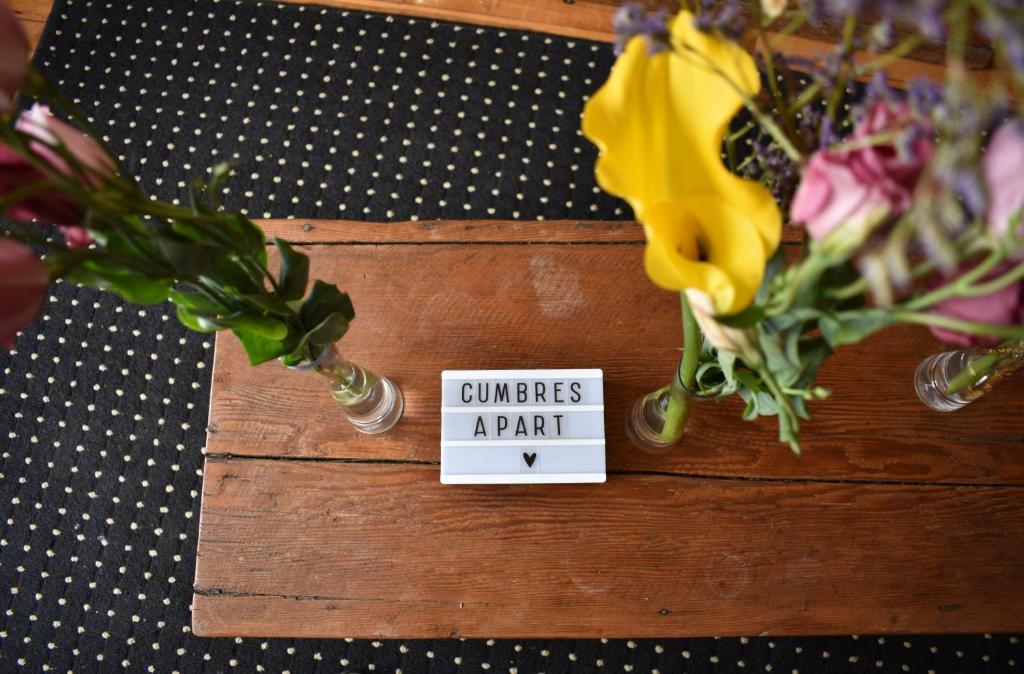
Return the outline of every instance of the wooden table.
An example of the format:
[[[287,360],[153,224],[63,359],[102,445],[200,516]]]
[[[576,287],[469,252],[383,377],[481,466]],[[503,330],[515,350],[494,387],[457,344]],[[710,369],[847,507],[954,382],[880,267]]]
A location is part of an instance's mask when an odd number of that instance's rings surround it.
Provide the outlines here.
[[[802,459],[777,442],[773,420],[742,422],[737,402],[699,404],[681,447],[660,457],[630,447],[623,428],[630,403],[671,375],[681,337],[677,297],[654,288],[644,276],[639,228],[632,223],[448,222],[382,224],[286,221],[265,223],[268,231],[304,242],[314,273],[351,292],[359,315],[344,342],[351,359],[393,377],[406,393],[406,415],[396,429],[382,436],[363,436],[348,427],[318,380],[272,363],[251,369],[233,336],[217,339],[195,586],[193,629],[199,635],[327,637],[574,637],[1008,631],[1024,629],[1024,379],[1012,380],[983,401],[951,415],[929,412],[914,397],[911,380],[917,361],[942,347],[921,329],[896,329],[839,353],[822,372],[822,384],[836,388],[833,399],[814,405]],[[439,483],[439,402],[441,369],[597,367],[605,369],[608,483],[601,485],[443,486]]]

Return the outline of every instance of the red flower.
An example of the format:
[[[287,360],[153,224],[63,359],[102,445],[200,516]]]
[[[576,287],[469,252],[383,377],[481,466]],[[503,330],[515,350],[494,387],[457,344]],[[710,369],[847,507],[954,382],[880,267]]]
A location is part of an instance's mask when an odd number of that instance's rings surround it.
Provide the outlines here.
[[[12,110],[15,94],[24,82],[29,66],[28,57],[29,45],[26,35],[6,0],[0,0],[0,112],[7,113]]]
[[[59,172],[74,179],[86,189],[94,189],[101,186],[105,177],[114,175],[115,163],[96,141],[56,118],[52,117],[45,106],[35,105],[18,119],[15,125],[18,130],[34,138],[29,147],[35,154]],[[87,246],[91,241],[88,231],[79,226],[83,219],[83,207],[74,199],[54,186],[32,192],[7,208],[6,214],[20,220],[35,220],[43,224],[60,225],[68,244],[73,247]],[[0,194],[5,195],[47,180],[46,175],[10,148],[0,144]],[[76,159],[81,168],[73,169],[55,148],[62,148]]]
[[[19,243],[5,238],[0,238],[0,347],[13,349],[16,335],[33,321],[39,310],[48,284],[48,273],[45,266],[30,249]]]

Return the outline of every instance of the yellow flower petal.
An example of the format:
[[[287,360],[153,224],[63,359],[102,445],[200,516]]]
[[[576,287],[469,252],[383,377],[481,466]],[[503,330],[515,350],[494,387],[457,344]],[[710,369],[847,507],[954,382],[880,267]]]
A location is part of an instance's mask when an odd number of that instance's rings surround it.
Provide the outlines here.
[[[648,243],[645,259],[646,271],[654,283],[668,290],[688,288],[699,289],[712,298],[717,314],[728,314],[740,311],[751,303],[761,282],[768,253],[756,228],[745,215],[731,204],[714,194],[703,194],[679,201],[660,204],[649,210]]]
[[[712,297],[718,314],[738,312],[750,303],[764,273],[765,262],[778,245],[781,234],[781,215],[770,193],[758,183],[735,176],[721,162],[722,137],[746,96],[757,94],[761,80],[751,56],[735,43],[693,28],[692,15],[681,11],[671,24],[673,49],[648,57],[645,39],[633,38],[619,58],[606,84],[589,100],[584,110],[582,130],[601,150],[595,170],[600,187],[626,200],[633,208],[648,235],[647,271],[656,284],[670,289],[697,288]]]

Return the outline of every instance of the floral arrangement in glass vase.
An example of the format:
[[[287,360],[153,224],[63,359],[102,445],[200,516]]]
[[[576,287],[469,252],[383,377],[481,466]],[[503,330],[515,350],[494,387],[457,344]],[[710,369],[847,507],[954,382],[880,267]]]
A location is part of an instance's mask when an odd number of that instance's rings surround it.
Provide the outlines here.
[[[118,165],[89,120],[28,63],[28,41],[6,1],[0,0],[0,213],[7,217],[0,227],[0,346],[13,350],[16,334],[34,321],[52,281],[59,278],[118,294],[130,302],[145,305],[171,301],[182,324],[198,332],[232,331],[241,342],[252,365],[276,359],[291,367],[321,374],[348,419],[362,432],[385,432],[397,422],[403,411],[402,394],[392,382],[345,360],[337,346],[355,316],[351,299],[334,285],[317,280],[310,285],[308,257],[280,239],[273,239],[279,265],[276,274],[269,269],[266,238],[260,228],[244,215],[224,210],[218,196],[231,171],[226,163],[212,168],[206,179],[193,181],[187,206],[151,199]],[[13,104],[15,95],[44,102],[19,113]],[[51,113],[52,109],[71,121],[75,127]]]
[[[585,104],[581,130],[600,149],[595,173],[602,189],[629,202],[646,235],[645,270],[657,287],[680,292],[684,340],[681,363],[667,385],[636,402],[629,421],[633,440],[650,449],[668,448],[681,437],[693,397],[741,396],[746,403],[744,417],[777,416],[780,440],[800,452],[800,421],[809,418],[808,404],[830,393],[814,384],[819,367],[837,349],[899,322],[927,326],[937,337],[959,346],[1004,345],[1001,355],[1024,339],[1024,106],[1024,17],[1016,0],[817,0],[752,2],[746,15],[737,3],[687,0],[673,17],[627,5],[615,16],[619,55],[607,81]],[[900,59],[931,40],[946,44],[942,81],[916,80],[900,91],[889,85],[886,73]],[[842,41],[815,60],[781,54],[779,44],[804,24],[836,19],[842,27]],[[970,36],[987,36],[1005,76],[984,81],[972,77],[963,60]],[[944,396],[989,376],[1005,357],[974,358],[968,375],[947,383]],[[806,230],[805,244],[788,256],[780,245],[784,221]]]

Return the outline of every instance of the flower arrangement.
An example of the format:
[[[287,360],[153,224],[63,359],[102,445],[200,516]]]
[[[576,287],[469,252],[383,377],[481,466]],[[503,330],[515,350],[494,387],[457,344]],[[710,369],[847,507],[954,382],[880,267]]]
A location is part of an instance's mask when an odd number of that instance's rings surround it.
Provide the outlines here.
[[[1024,106],[1024,18],[1013,0],[892,1],[882,0],[761,0],[747,22],[736,1],[682,0],[683,9],[671,17],[627,5],[615,16],[619,56],[607,81],[585,105],[581,131],[600,149],[595,174],[602,189],[628,201],[646,234],[645,269],[656,286],[681,293],[684,351],[673,382],[637,403],[637,416],[648,414],[646,445],[669,446],[679,437],[689,415],[689,398],[740,395],[746,403],[744,417],[777,416],[780,440],[800,452],[800,421],[809,418],[808,404],[830,393],[814,384],[818,369],[835,350],[897,323],[927,326],[939,339],[965,346],[1024,339]],[[889,86],[886,75],[893,63],[929,40],[945,40],[944,82],[918,80],[902,91]],[[816,60],[798,59],[780,53],[780,41],[803,25],[836,18],[843,25],[842,42]],[[989,38],[1006,77],[986,85],[973,80],[963,61],[969,37],[975,31]],[[787,255],[780,242],[786,221],[805,230],[805,243],[798,255]],[[868,82],[849,110],[844,95],[850,84]]]
[[[218,196],[231,171],[227,163],[213,167],[206,179],[193,181],[188,205],[158,201],[140,191],[134,180],[125,175],[85,116],[28,63],[28,42],[6,0],[0,0],[0,213],[8,218],[0,228],[0,347],[13,348],[16,335],[35,319],[50,281],[61,278],[118,294],[131,303],[152,304],[171,301],[182,324],[198,332],[232,331],[241,342],[252,365],[280,358],[286,365],[308,369],[324,376],[349,419],[367,433],[389,429],[401,414],[401,395],[391,383],[348,362],[333,350],[355,316],[351,299],[334,285],[317,280],[310,284],[309,259],[280,238],[272,241],[278,255],[278,272],[269,270],[266,240],[262,230],[244,215],[224,210]],[[18,114],[13,104],[16,95],[44,102]],[[77,128],[51,113],[51,108],[75,123]]]
[[[219,190],[231,172],[225,163],[211,169],[208,181],[195,180],[189,206],[153,200],[123,175],[87,119],[28,64],[28,42],[6,1],[0,0],[0,41],[3,57],[0,74],[0,212],[10,218],[0,239],[0,344],[12,349],[15,334],[33,321],[50,280],[63,277],[81,284],[115,292],[132,303],[151,304],[171,300],[183,325],[202,333],[230,329],[239,337],[253,365],[280,357],[290,364],[316,360],[323,348],[341,339],[354,315],[351,300],[334,286],[316,280],[307,296],[309,259],[280,239],[273,240],[280,257],[280,271],[275,275],[268,270],[265,234],[243,214],[224,212],[218,200]],[[45,101],[81,126],[77,129],[52,114],[49,106],[38,104],[17,115],[12,101],[18,91],[27,98]]]

